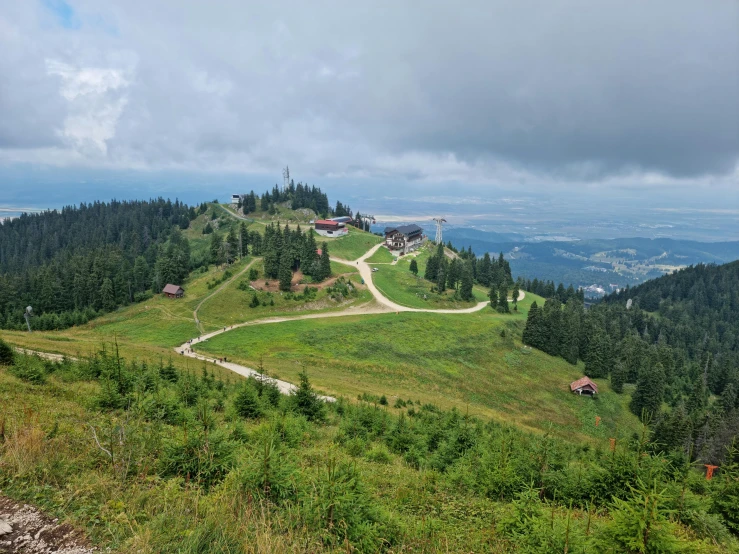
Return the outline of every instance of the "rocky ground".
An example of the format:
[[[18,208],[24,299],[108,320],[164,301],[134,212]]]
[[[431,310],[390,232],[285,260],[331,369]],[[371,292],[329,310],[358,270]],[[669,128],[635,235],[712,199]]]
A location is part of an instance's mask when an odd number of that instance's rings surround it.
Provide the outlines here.
[[[34,507],[26,504],[16,502],[0,494],[0,553],[45,554],[88,554],[96,551],[89,542],[81,531],[46,515]]]

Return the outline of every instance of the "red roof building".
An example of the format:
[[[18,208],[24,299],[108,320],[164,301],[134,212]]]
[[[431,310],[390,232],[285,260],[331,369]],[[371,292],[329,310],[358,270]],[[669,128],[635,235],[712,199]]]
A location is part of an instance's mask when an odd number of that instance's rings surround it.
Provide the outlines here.
[[[586,376],[575,381],[570,384],[571,392],[579,394],[593,395],[598,393],[598,388],[596,384]]]
[[[162,292],[164,295],[170,298],[179,298],[183,297],[184,293],[184,289],[180,286],[171,284],[167,284],[164,288]]]

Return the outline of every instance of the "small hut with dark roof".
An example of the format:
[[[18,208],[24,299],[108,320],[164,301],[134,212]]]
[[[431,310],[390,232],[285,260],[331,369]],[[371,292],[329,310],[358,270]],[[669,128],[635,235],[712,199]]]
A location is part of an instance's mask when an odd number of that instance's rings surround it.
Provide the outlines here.
[[[167,284],[163,289],[162,293],[169,298],[179,298],[183,297],[184,293],[184,289],[177,285],[171,284]]]
[[[598,393],[598,389],[596,384],[586,376],[571,383],[570,386],[572,392],[582,395],[593,395]]]

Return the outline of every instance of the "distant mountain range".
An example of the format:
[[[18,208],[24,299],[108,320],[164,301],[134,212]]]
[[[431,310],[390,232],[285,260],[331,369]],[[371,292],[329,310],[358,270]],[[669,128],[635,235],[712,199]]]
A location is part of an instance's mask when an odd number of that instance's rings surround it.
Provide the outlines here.
[[[739,241],[707,243],[685,240],[662,238],[657,239],[637,238],[568,240],[536,240],[522,235],[487,232],[469,228],[452,228],[444,230],[444,241],[451,241],[456,248],[471,247],[476,254],[503,252],[510,261],[514,277],[537,278],[592,288],[588,291],[594,296],[607,292],[627,284],[633,285],[669,273],[678,268],[701,263],[725,263],[739,259]]]

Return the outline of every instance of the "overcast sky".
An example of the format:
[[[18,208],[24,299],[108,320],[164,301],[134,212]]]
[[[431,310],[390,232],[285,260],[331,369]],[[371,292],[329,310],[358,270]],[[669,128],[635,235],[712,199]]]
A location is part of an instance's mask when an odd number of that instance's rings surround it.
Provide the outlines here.
[[[0,0],[0,168],[25,164],[70,168],[223,171],[276,175],[287,162],[295,174],[328,179],[366,179],[416,183],[451,182],[487,185],[694,186],[739,187],[739,3],[735,0],[431,1],[276,2],[177,0]]]

